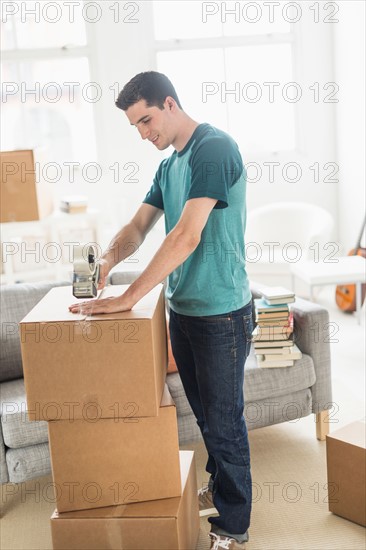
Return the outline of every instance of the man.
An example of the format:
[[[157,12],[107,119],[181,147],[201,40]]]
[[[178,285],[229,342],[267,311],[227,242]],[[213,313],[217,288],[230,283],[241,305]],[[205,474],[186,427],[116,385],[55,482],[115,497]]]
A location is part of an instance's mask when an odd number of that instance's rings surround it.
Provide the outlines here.
[[[148,266],[122,296],[102,299],[70,305],[70,311],[95,314],[129,310],[147,293],[169,276],[166,293],[170,309],[170,332],[173,352],[186,394],[197,420],[208,452],[207,472],[211,475],[208,486],[199,492],[201,515],[214,506],[219,514],[208,518],[211,525],[211,548],[242,549],[248,537],[251,507],[251,479],[248,437],[243,414],[243,390],[244,364],[249,352],[252,327],[251,295],[245,270],[244,249],[246,172],[237,146],[230,136],[208,124],[200,124],[184,113],[173,85],[165,75],[155,72],[145,72],[137,75],[124,87],[115,104],[125,112],[130,123],[160,151],[172,145],[175,149],[171,156],[161,162],[150,190],[133,218],[114,238],[100,260],[101,268],[100,289],[104,286],[108,271],[129,255],[131,241],[139,245],[164,212],[166,237]]]

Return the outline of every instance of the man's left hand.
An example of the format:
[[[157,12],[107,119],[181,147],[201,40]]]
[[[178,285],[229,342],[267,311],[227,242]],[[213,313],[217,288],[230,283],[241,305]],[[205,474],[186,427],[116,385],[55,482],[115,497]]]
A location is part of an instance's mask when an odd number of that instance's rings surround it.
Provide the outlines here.
[[[85,314],[86,315],[91,315],[107,313],[113,313],[127,311],[132,309],[132,305],[125,299],[123,295],[118,297],[112,297],[101,299],[95,299],[84,302],[80,302],[73,304],[69,306],[69,311],[73,313]]]

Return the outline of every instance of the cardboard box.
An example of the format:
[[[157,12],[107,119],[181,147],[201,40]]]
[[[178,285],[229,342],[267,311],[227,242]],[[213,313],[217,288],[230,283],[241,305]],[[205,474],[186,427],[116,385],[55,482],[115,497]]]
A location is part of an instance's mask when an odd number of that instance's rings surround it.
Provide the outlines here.
[[[41,152],[29,150],[0,152],[1,195],[0,222],[18,222],[39,220],[51,214],[53,210],[52,183],[45,180],[42,176]],[[35,165],[37,161],[39,163],[38,170],[35,170]]]
[[[326,436],[329,511],[366,527],[366,501],[365,496],[366,484],[365,480],[366,464],[366,421],[356,421]]]
[[[99,419],[94,422],[83,420],[65,420],[49,422],[48,426],[52,471],[58,512],[62,512],[94,508],[180,496],[181,486],[179,463],[179,447],[176,409],[166,384],[158,416],[152,417]]]
[[[71,286],[58,287],[51,290],[20,323],[22,356],[29,420],[57,420],[82,418],[91,421],[98,418],[141,417],[157,415],[164,387],[167,367],[167,353],[165,307],[162,285],[159,285],[138,302],[130,312],[88,316],[70,313],[67,306],[78,301],[72,294]],[[129,285],[111,285],[104,289],[100,297],[119,296],[127,289]]]
[[[180,451],[180,460],[181,486],[182,496],[168,499],[74,512],[59,514],[56,510],[51,517],[51,525],[53,545],[54,550],[157,550],[195,550],[198,538],[200,525],[199,518],[195,463],[193,451]]]

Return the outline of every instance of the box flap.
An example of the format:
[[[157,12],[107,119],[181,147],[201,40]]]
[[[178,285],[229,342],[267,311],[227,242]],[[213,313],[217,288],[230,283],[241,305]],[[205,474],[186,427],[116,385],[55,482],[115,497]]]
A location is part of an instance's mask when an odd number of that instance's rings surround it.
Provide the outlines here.
[[[366,449],[366,425],[365,420],[360,420],[349,424],[327,435],[327,438],[330,438],[342,441],[349,444]]]
[[[72,303],[72,300],[77,301],[72,295],[72,286],[71,286],[58,287],[52,288],[35,306],[22,320],[21,323],[47,322],[66,321],[80,321],[85,319],[85,315],[78,314],[74,314],[69,311],[67,306]]]
[[[123,518],[121,517],[136,518],[146,517],[153,518],[162,517],[167,518],[172,517],[177,518],[181,497],[175,497],[173,498],[156,500],[123,505],[112,506],[79,511],[59,513],[56,509],[51,517],[52,520],[61,519],[74,519],[93,518],[97,519],[114,518]],[[194,457],[194,451],[179,451],[182,494],[186,485],[190,470],[192,466]]]
[[[52,288],[42,299],[23,319],[21,323],[68,321],[95,320],[111,320],[109,319],[122,320],[151,319],[155,311],[156,305],[162,291],[162,286],[158,285],[138,302],[135,305],[131,311],[122,312],[110,314],[104,314],[89,316],[82,314],[70,313],[68,306],[79,301],[72,295],[72,285],[69,286],[59,287]],[[118,296],[127,290],[129,285],[109,285],[99,292],[98,298],[104,298]],[[79,302],[92,300],[85,298]]]

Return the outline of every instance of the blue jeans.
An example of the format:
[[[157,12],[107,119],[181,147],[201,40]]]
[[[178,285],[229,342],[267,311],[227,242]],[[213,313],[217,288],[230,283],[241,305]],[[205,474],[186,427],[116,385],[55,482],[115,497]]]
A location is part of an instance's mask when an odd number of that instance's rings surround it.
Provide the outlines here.
[[[252,305],[250,303],[236,311],[219,315],[200,317],[186,316],[170,311],[170,330],[172,350],[187,398],[195,415],[205,443],[208,454],[206,470],[210,475],[210,484],[213,490],[213,502],[220,516],[208,518],[214,532],[232,536],[241,542],[247,539],[247,532],[250,522],[252,491],[249,444],[246,424],[243,416],[244,402],[243,387],[245,362],[250,350],[252,328]]]

